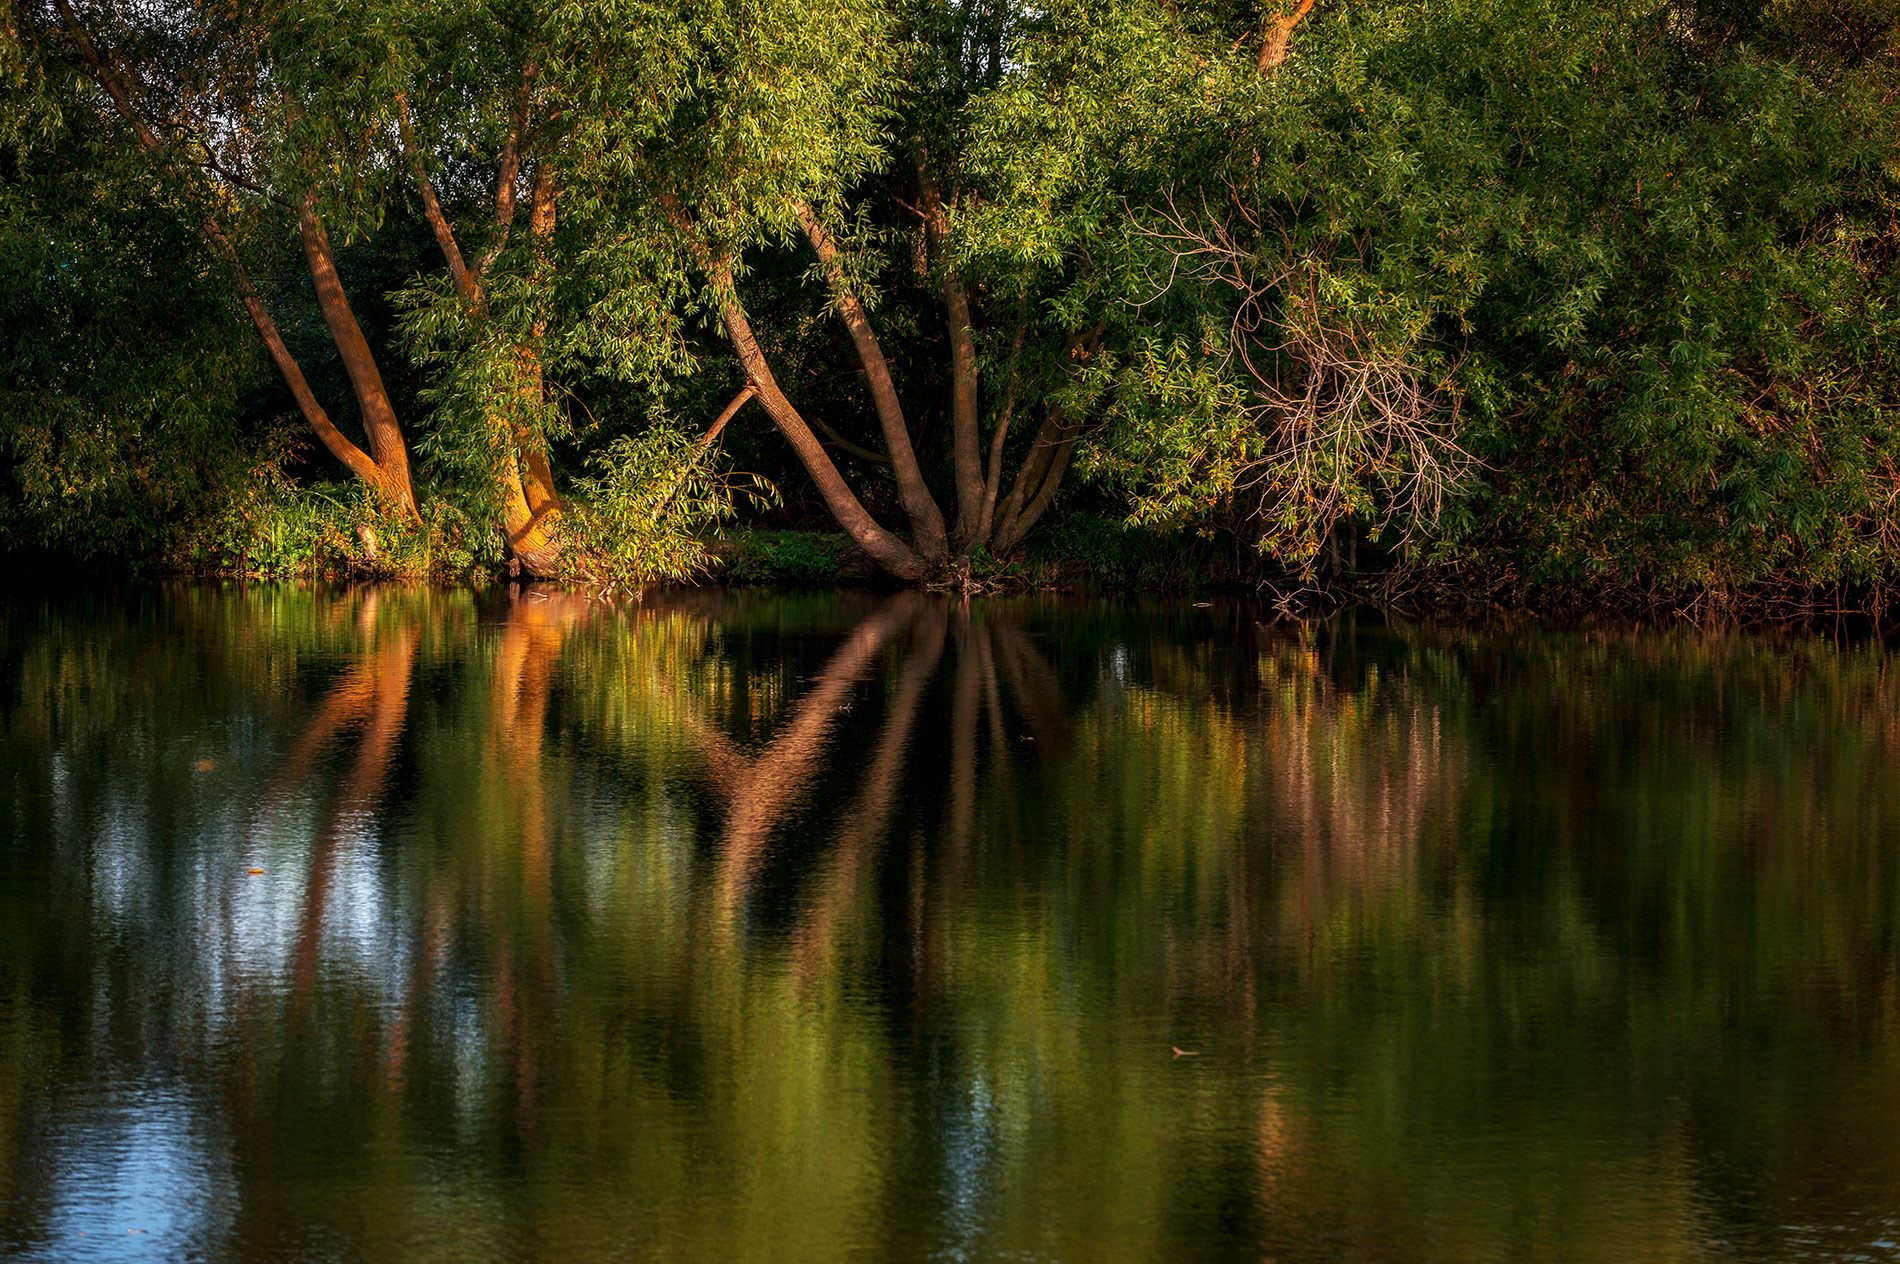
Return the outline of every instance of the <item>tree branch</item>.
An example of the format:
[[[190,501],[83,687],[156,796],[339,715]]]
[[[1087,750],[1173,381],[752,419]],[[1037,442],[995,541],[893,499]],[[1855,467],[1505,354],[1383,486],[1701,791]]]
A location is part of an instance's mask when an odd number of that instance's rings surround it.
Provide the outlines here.
[[[400,138],[405,155],[410,161],[428,221],[447,262],[455,287],[472,309],[480,309],[481,294],[467,267],[451,226],[440,204],[414,139],[406,94],[398,93],[397,98]]]
[[[809,204],[798,200],[792,207],[812,244],[867,375],[901,499],[909,519],[918,551],[927,557],[939,557],[945,552],[945,528],[942,515],[922,477],[886,358],[862,304],[850,288],[835,244]],[[848,451],[854,446],[837,440]]]
[[[878,565],[897,578],[921,579],[933,564],[874,520],[845,482],[809,426],[781,390],[759,345],[736,293],[730,262],[713,254],[677,197],[668,191],[659,195],[658,202],[681,236],[689,252],[708,277],[730,341],[760,399],[782,435],[790,442],[837,522]]]
[[[1314,5],[1315,0],[1300,0],[1296,8],[1289,14],[1274,18],[1266,25],[1257,69],[1262,75],[1275,70],[1286,60],[1290,37],[1294,29],[1307,15]]]

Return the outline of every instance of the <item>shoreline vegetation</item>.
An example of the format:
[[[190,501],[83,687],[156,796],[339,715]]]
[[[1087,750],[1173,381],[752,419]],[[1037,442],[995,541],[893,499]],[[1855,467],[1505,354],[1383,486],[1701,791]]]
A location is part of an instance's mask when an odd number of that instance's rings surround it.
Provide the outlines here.
[[[256,0],[180,7],[107,0],[16,0],[0,9],[0,556],[139,573],[546,581],[625,592],[662,582],[874,583],[971,592],[1057,587],[1255,591],[1282,605],[1673,613],[1702,621],[1830,617],[1884,624],[1900,567],[1900,8],[1891,1],[1411,0],[1370,9],[1342,0],[686,0],[635,9],[607,0]]]
[[[1353,607],[1378,609],[1407,618],[1487,618],[1523,616],[1570,624],[1603,620],[1658,620],[1712,627],[1828,626],[1856,633],[1885,634],[1900,611],[1900,596],[1882,586],[1758,586],[1737,590],[1660,588],[1627,582],[1560,584],[1527,582],[1517,576],[1474,573],[1454,564],[1357,573],[1347,556],[1329,558],[1313,575],[1263,574],[1256,558],[1230,547],[1224,554],[1204,539],[1137,530],[1098,514],[1058,514],[1044,537],[1007,564],[989,564],[975,574],[908,586],[885,573],[842,532],[736,526],[694,541],[690,574],[629,577],[574,552],[574,569],[546,579],[495,568],[421,531],[406,534],[372,515],[365,521],[317,516],[285,516],[233,541],[194,540],[195,552],[140,562],[65,569],[70,577],[109,572],[138,579],[475,587],[526,584],[621,602],[640,601],[650,588],[679,586],[897,589],[908,587],[971,596],[1052,593],[1119,595],[1214,596],[1255,602],[1285,618],[1325,617]]]

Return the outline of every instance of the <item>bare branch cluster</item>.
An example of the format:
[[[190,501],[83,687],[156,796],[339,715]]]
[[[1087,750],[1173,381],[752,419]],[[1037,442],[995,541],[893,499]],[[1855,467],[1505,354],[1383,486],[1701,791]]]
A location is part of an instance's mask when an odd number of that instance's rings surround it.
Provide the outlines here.
[[[1283,224],[1270,221],[1234,190],[1218,212],[1203,198],[1198,209],[1184,210],[1170,197],[1157,225],[1144,230],[1170,255],[1173,276],[1233,294],[1229,347],[1253,385],[1252,413],[1266,448],[1243,466],[1233,490],[1250,494],[1265,525],[1261,546],[1306,560],[1314,555],[1342,515],[1363,514],[1378,532],[1396,529],[1407,544],[1434,529],[1447,499],[1475,464],[1457,440],[1458,399],[1420,363],[1417,321],[1394,332],[1355,301],[1327,256],[1299,246]]]

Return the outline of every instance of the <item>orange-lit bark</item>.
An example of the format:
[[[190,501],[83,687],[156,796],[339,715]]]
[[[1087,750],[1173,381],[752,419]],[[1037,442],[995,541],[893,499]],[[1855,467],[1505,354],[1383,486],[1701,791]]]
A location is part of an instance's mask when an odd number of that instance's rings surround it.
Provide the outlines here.
[[[1286,59],[1290,37],[1293,31],[1312,9],[1316,0],[1298,0],[1296,7],[1289,13],[1271,19],[1265,26],[1257,70],[1263,74],[1276,70]]]
[[[372,814],[380,801],[398,737],[406,719],[409,688],[419,633],[411,626],[338,685],[341,692],[353,702],[366,676],[375,682],[367,726],[349,770],[326,807],[305,881],[303,907],[291,956],[293,996],[306,1001],[313,990],[319,962],[319,952],[337,854],[351,825]]]
[[[386,503],[414,514],[413,494],[410,487],[405,456],[399,472],[385,469],[339,430],[316,399],[296,359],[292,356],[220,221],[207,210],[200,208],[201,229],[232,268],[234,287],[271,360],[284,379],[300,411],[326,448],[359,478],[374,488]],[[94,78],[110,100],[116,113],[130,126],[141,147],[155,154],[163,152],[164,145],[135,109],[123,79],[101,55],[67,0],[54,0],[64,26],[77,43]]]
[[[315,190],[307,193],[299,210],[299,232],[322,314],[351,382],[372,453],[394,501],[412,518],[419,518],[410,478],[406,445],[375,358],[352,311],[337,272],[328,234],[315,210]]]
[[[843,320],[853,340],[869,384],[901,500],[911,524],[914,548],[926,560],[942,561],[946,554],[945,524],[941,512],[926,485],[916,459],[906,423],[885,356],[865,310],[848,283],[839,255],[829,233],[808,203],[796,202],[793,208],[820,261]]]
[[[551,578],[559,572],[561,547],[551,519],[562,509],[543,436],[529,418],[545,406],[545,383],[538,348],[546,323],[537,319],[530,340],[517,348],[513,408],[498,408],[490,420],[504,541],[511,570],[536,578]],[[531,62],[524,69],[523,82],[511,112],[510,127],[497,164],[495,200],[496,240],[474,269],[469,268],[425,169],[414,149],[405,101],[398,101],[402,134],[430,227],[447,262],[458,291],[478,321],[487,317],[487,275],[509,234],[518,203],[517,188],[537,66]],[[530,230],[537,252],[544,257],[556,225],[556,191],[552,165],[545,160],[537,164],[530,200]]]

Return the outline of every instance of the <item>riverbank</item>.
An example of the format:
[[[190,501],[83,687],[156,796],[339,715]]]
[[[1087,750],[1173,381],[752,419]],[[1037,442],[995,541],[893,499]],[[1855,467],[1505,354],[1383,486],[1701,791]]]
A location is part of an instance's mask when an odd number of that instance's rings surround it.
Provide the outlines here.
[[[1525,576],[1509,561],[1483,557],[1423,566],[1401,566],[1383,551],[1350,547],[1322,559],[1315,575],[1306,578],[1261,556],[1233,534],[1134,528],[1107,514],[1072,509],[1056,512],[1006,561],[978,553],[964,586],[968,591],[997,593],[1045,591],[1247,595],[1289,615],[1311,616],[1351,606],[1373,606],[1413,617],[1476,618],[1515,613],[1567,624],[1603,619],[1677,619],[1705,626],[1831,623],[1866,630],[1884,629],[1897,612],[1891,583],[1671,584],[1620,576],[1554,582]],[[420,524],[387,519],[361,500],[306,491],[253,515],[229,514],[184,532],[166,551],[145,557],[101,556],[82,558],[50,551],[16,551],[5,560],[16,574],[81,579],[87,576],[430,583],[478,587],[525,578],[470,544],[483,536],[439,503]],[[597,591],[665,584],[888,589],[898,587],[842,532],[736,524],[697,541],[690,569],[642,575],[622,558],[617,572],[586,559],[554,582]]]
[[[1185,560],[1155,549],[1151,554],[1031,557],[979,578],[976,594],[1064,593],[1242,600],[1285,620],[1325,618],[1349,609],[1377,609],[1407,621],[1484,624],[1532,622],[1555,628],[1679,623],[1704,628],[1820,630],[1857,637],[1888,632],[1896,617],[1892,592],[1867,588],[1797,588],[1673,593],[1631,585],[1565,586],[1526,584],[1447,567],[1390,575],[1348,576],[1304,584],[1293,578],[1247,582],[1212,580]],[[737,532],[713,542],[709,569],[684,587],[892,591],[900,587],[875,570],[840,535],[786,530]],[[478,590],[516,582],[494,568],[476,567],[451,575],[414,574],[367,566],[286,572],[76,566],[43,556],[13,565],[37,589],[158,579],[280,583],[433,585]],[[536,585],[545,589],[568,588],[621,599],[629,595],[556,580]]]

